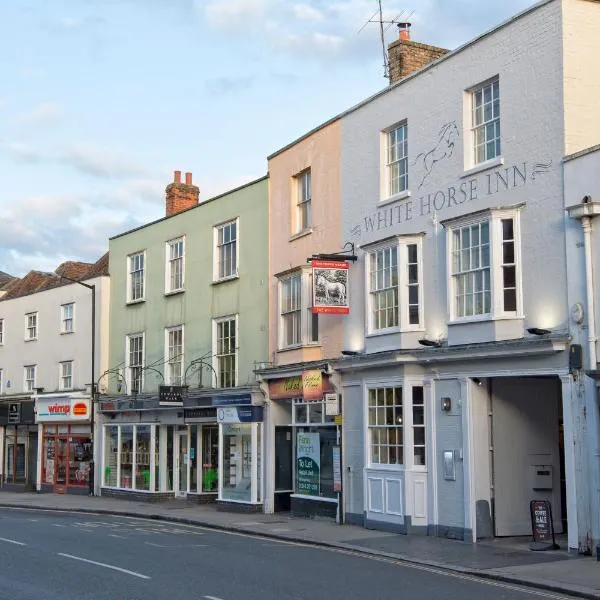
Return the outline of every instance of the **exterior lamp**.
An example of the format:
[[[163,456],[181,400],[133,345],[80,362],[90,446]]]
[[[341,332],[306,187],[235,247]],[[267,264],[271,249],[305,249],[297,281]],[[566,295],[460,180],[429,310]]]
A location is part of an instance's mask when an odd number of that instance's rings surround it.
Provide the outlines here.
[[[436,340],[432,340],[424,338],[417,341],[423,346],[440,348],[439,347],[441,346],[441,342]]]
[[[539,336],[547,335],[551,333],[551,330],[542,328],[533,327],[527,329],[528,333]]]
[[[441,410],[447,412],[451,410],[451,398],[449,397],[442,397],[441,400]]]
[[[362,353],[358,351],[348,350],[342,350],[341,353],[342,355],[347,356],[356,356],[361,354]]]

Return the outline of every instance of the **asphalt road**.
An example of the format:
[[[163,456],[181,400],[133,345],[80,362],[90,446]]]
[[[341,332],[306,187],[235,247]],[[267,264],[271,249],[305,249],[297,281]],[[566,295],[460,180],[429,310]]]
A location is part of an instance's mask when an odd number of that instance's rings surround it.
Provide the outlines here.
[[[414,567],[401,563],[260,538],[148,520],[27,510],[0,509],[0,600],[351,600],[481,600],[526,600],[566,598],[557,594],[450,574],[433,569]]]

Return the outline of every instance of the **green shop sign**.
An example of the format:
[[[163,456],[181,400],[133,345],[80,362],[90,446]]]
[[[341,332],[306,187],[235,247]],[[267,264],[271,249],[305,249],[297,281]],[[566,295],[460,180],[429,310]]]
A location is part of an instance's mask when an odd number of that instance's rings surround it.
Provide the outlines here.
[[[307,495],[319,496],[320,492],[320,439],[318,431],[317,433],[297,433],[296,462],[296,473],[297,493]]]

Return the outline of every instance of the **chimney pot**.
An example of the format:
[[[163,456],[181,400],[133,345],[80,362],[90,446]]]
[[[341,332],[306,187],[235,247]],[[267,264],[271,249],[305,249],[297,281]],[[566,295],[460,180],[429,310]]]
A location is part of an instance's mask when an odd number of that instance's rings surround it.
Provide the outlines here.
[[[185,183],[188,185],[192,185],[192,173],[190,172],[186,172],[185,175]]]
[[[399,39],[402,40],[410,40],[410,31],[411,23],[407,22],[401,22],[403,23],[398,23],[399,33]]]
[[[180,183],[181,181],[181,171],[177,170],[175,170],[174,173],[174,183]]]

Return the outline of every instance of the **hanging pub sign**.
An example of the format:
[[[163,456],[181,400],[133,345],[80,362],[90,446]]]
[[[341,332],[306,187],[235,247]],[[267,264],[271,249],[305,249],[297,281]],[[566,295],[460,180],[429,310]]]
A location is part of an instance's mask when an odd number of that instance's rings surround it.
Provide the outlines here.
[[[319,368],[315,370],[311,370],[303,371],[301,376],[302,386],[302,395],[304,400],[308,401],[321,400],[323,395],[323,381],[322,372]]]
[[[349,266],[348,262],[343,260],[339,261],[335,260],[323,260],[313,259],[311,262],[313,277],[313,301],[312,312],[315,314],[349,314],[348,284]]]

